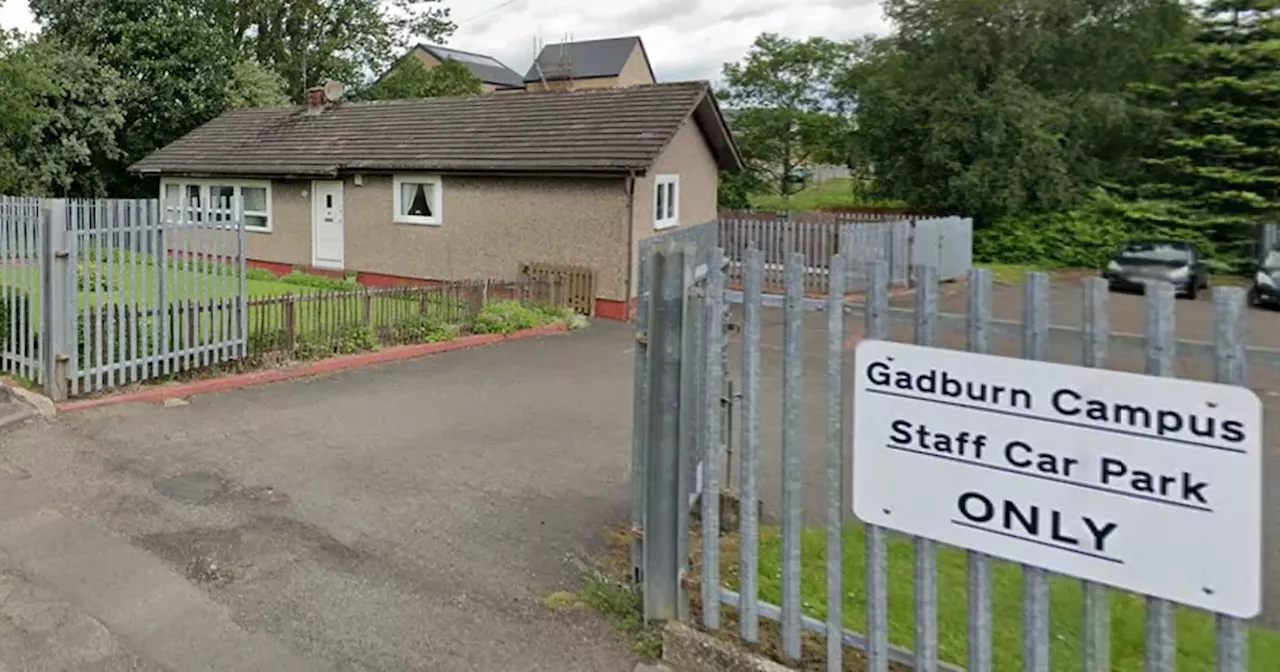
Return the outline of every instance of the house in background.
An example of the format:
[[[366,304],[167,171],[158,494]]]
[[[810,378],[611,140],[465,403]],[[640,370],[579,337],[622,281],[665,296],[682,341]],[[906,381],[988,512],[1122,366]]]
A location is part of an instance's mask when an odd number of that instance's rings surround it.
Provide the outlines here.
[[[363,284],[378,285],[476,278],[515,278],[522,263],[588,266],[594,273],[596,315],[627,320],[633,315],[639,242],[662,231],[716,219],[719,171],[741,169],[741,159],[706,81],[531,95],[498,95],[357,103],[326,103],[323,90],[313,90],[309,107],[231,110],[130,167],[136,175],[157,178],[165,212],[178,213],[230,197],[244,213],[250,264],[283,274],[297,268],[355,275]]]
[[[405,58],[417,58],[429,69],[439,66],[446,60],[453,59],[466,67],[482,82],[485,93],[521,91],[524,89],[523,78],[498,60],[490,56],[434,45],[418,44],[396,64],[398,65]]]
[[[560,91],[624,87],[653,84],[656,80],[642,40],[637,36],[570,42],[546,45],[539,54],[524,77],[525,89],[530,92]]]

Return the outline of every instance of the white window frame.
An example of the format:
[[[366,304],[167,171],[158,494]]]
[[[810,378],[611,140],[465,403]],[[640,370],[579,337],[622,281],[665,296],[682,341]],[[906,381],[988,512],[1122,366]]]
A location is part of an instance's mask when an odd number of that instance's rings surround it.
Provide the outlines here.
[[[393,209],[393,221],[398,224],[437,226],[443,226],[443,181],[441,176],[433,174],[396,174],[393,179],[392,205]],[[432,185],[432,196],[433,215],[429,217],[402,215],[402,186],[407,183],[422,183]]]
[[[178,186],[180,197],[184,199],[189,187],[199,187],[202,206],[211,203],[210,188],[215,186],[235,188],[233,199],[238,203],[242,215],[262,217],[266,220],[266,226],[257,226],[249,225],[246,220],[245,231],[257,233],[271,233],[273,229],[272,206],[272,186],[270,180],[219,179],[215,178],[163,178],[160,185],[160,205],[162,212],[167,211],[166,193],[169,186]],[[242,189],[247,188],[265,188],[266,198],[266,211],[244,210]],[[189,207],[182,203],[179,207],[179,223],[185,223],[185,216]]]
[[[673,174],[655,175],[655,188],[652,196],[655,210],[654,225],[655,230],[661,230],[680,226],[680,219],[679,204],[680,198],[679,175]],[[657,202],[658,194],[667,189],[663,199],[666,212],[658,212]]]

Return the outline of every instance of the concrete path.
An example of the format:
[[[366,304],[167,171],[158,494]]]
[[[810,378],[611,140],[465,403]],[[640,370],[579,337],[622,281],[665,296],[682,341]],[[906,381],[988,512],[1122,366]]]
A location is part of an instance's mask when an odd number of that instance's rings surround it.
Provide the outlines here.
[[[632,357],[630,328],[602,323],[578,333],[192,399],[187,407],[122,406],[28,422],[0,433],[0,599],[0,656],[0,670],[510,670],[632,670],[636,660],[609,624],[587,612],[552,614],[539,601],[547,592],[576,589],[581,577],[570,558],[599,550],[601,528],[627,517]]]

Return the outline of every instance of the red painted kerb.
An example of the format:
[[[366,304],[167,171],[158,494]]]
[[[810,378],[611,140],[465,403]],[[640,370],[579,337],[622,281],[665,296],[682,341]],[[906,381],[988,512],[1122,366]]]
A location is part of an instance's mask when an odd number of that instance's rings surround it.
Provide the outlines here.
[[[390,348],[376,352],[335,357],[292,367],[231,375],[214,379],[159,386],[98,398],[56,404],[59,412],[70,412],[126,403],[161,403],[165,400],[230,390],[374,365],[530,338],[564,333],[568,329],[563,325],[550,325],[506,335],[478,335],[464,336],[449,342],[421,344]]]

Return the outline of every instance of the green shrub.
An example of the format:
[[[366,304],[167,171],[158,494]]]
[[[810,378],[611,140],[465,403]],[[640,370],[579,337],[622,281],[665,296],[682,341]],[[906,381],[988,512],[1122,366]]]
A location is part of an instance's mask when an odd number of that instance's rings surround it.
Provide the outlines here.
[[[1008,218],[974,231],[974,259],[979,262],[1054,267],[1101,268],[1119,248],[1138,234],[1122,218],[1097,208],[1086,207],[1066,212],[1017,218]]]
[[[537,309],[524,305],[517,301],[501,301],[489,304],[477,315],[473,329],[474,333],[481,334],[509,334],[522,330],[534,328],[552,322],[545,314]]]
[[[274,273],[269,270],[261,268],[250,268],[246,270],[246,280],[265,281],[277,281],[278,277]]]
[[[449,341],[455,339],[460,333],[460,328],[456,325],[431,316],[420,316],[414,315],[383,329],[383,340],[392,343],[429,343]]]
[[[564,307],[560,308],[551,306],[538,305],[534,306],[534,310],[538,312],[543,318],[543,324],[560,323],[568,324],[573,322],[577,314],[570,308]]]
[[[253,355],[282,351],[287,347],[287,332],[283,329],[264,329],[251,331],[248,340],[248,354]]]
[[[119,267],[110,268],[110,274],[105,266],[100,267],[96,261],[80,262],[77,266],[77,283],[79,291],[91,291],[110,292],[120,286]]]
[[[341,280],[311,275],[296,270],[278,280],[288,284],[324,290],[341,291],[348,291],[358,289],[359,285],[353,281],[345,279]]]
[[[28,294],[19,292],[15,289],[7,302],[0,296],[0,347],[7,347],[9,343],[11,326],[15,323],[19,315],[24,315],[23,320],[31,319],[29,309],[31,299]]]
[[[362,324],[347,324],[339,327],[334,334],[333,349],[336,354],[351,354],[376,350],[378,345],[376,334],[369,326]]]
[[[299,360],[319,359],[335,355],[342,355],[375,350],[378,346],[376,335],[370,327],[359,323],[349,323],[337,327],[331,336],[309,332],[298,335],[294,357]]]

